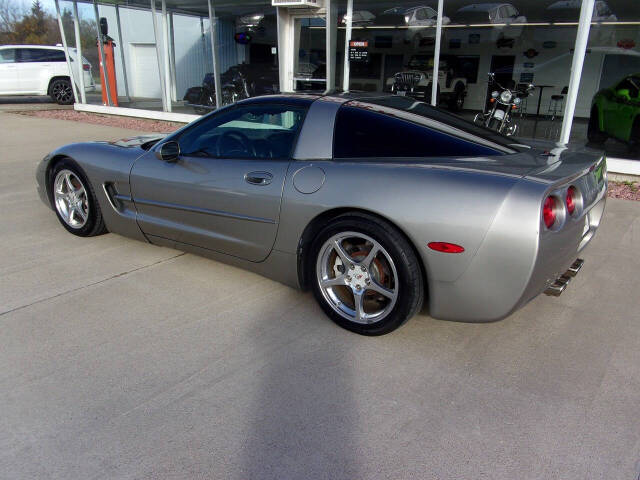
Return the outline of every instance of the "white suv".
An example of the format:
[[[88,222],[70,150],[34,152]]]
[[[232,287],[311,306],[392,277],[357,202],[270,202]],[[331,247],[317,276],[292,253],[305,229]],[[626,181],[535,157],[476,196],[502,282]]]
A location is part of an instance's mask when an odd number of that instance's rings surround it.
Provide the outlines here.
[[[74,99],[69,70],[67,66],[63,47],[55,46],[23,45],[2,45],[0,49],[0,95],[48,95],[59,104],[72,104]],[[83,57],[83,70],[85,91],[95,91],[95,86],[91,72],[92,68],[89,62]],[[70,48],[69,52],[72,68],[76,69],[77,53],[74,48]],[[73,72],[77,76],[77,69]]]

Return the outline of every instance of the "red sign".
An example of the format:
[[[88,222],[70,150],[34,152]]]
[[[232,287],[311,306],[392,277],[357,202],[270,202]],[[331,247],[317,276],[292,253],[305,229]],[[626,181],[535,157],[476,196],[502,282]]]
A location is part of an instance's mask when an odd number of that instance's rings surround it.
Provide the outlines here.
[[[631,49],[635,47],[635,41],[631,39],[624,39],[617,42],[617,46],[620,48],[625,49]]]

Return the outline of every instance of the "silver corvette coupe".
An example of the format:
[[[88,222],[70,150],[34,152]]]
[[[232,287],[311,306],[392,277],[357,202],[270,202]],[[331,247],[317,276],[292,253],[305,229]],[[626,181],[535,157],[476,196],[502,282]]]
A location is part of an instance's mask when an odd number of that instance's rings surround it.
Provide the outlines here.
[[[63,227],[77,236],[93,236],[109,231],[144,241],[207,256],[241,266],[297,288],[310,288],[326,314],[341,326],[360,334],[377,335],[392,331],[425,306],[434,318],[464,321],[491,321],[503,318],[542,292],[558,296],[583,264],[578,256],[594,235],[604,211],[607,184],[605,158],[596,151],[529,142],[525,145],[404,96],[346,95],[282,95],[252,98],[216,111],[167,136],[139,137],[121,141],[71,144],[53,151],[40,162],[36,174],[40,198],[55,211]]]

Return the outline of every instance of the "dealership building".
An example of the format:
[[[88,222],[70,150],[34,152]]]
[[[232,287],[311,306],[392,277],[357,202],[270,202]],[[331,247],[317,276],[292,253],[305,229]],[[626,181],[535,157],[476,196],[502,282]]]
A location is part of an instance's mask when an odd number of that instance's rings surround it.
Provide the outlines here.
[[[281,92],[340,91],[388,92],[409,95],[440,106],[470,120],[491,106],[492,92],[508,88],[523,90],[535,86],[512,112],[517,137],[586,144],[594,94],[610,87],[614,108],[600,111],[600,123],[639,130],[640,126],[623,123],[640,110],[640,95],[631,75],[640,73],[640,7],[637,0],[514,0],[509,3],[474,3],[482,0],[432,0],[399,2],[386,0],[140,0],[103,3],[57,1],[58,11],[71,10],[76,21],[79,4],[86,20],[106,19],[108,34],[114,41],[115,82],[105,87],[117,90],[103,97],[85,92],[78,74],[75,109],[183,121],[246,97]],[[638,148],[627,141],[608,139],[603,145],[610,158],[640,159]],[[103,41],[96,45],[81,45],[83,51],[106,48]],[[63,32],[69,44],[79,28]]]

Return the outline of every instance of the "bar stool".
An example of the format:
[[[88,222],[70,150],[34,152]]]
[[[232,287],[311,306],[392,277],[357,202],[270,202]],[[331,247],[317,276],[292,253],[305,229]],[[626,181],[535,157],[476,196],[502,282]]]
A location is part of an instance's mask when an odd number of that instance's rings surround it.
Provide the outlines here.
[[[557,116],[562,113],[563,109],[565,96],[568,92],[568,86],[566,86],[562,89],[561,94],[552,95],[550,100],[547,114],[550,116],[550,120],[553,122]]]
[[[565,96],[568,92],[568,86],[565,86],[562,90],[560,94],[551,95],[547,113],[550,122],[547,128],[545,137],[550,139],[559,137],[559,126],[555,123],[556,118],[562,116]]]

